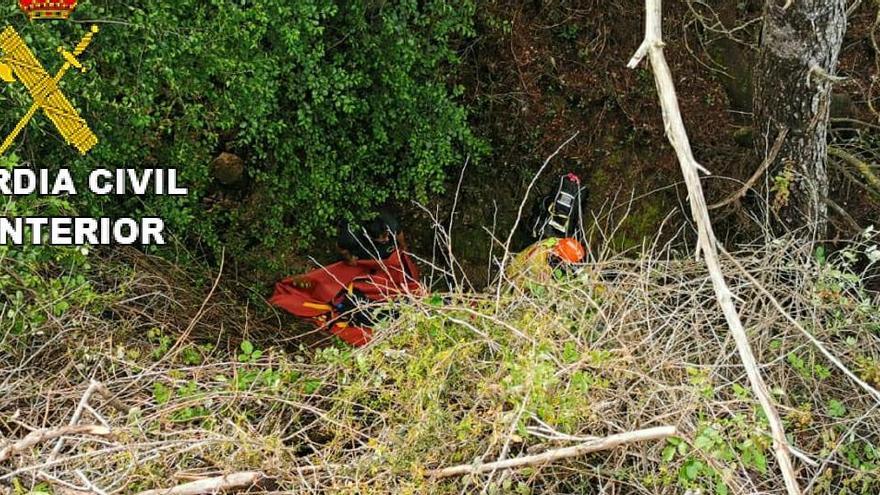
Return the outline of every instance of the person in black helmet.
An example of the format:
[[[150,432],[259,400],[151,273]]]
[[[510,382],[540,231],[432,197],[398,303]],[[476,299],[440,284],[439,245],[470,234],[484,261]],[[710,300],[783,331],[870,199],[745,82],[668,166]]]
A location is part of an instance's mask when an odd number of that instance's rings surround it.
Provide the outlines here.
[[[337,248],[344,261],[350,265],[356,264],[358,260],[385,260],[397,249],[406,250],[406,242],[398,220],[390,212],[382,210],[374,219],[362,224],[357,224],[346,222],[341,225],[337,241]]]
[[[343,222],[340,226],[337,241],[337,250],[345,263],[351,266],[355,266],[359,260],[373,260],[380,261],[388,259],[395,250],[407,251],[406,242],[398,221],[392,213],[382,210],[374,219],[361,224]],[[308,277],[302,276],[294,276],[292,282],[294,286],[305,289],[310,288],[312,283]]]

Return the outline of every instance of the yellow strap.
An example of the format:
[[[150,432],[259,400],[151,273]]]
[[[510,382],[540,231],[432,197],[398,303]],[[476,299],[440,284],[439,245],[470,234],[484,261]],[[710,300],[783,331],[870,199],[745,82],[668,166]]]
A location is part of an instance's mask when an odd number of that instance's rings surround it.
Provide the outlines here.
[[[319,309],[323,310],[328,311],[332,310],[332,307],[330,305],[315,303],[305,302],[304,301],[303,306],[312,309]]]

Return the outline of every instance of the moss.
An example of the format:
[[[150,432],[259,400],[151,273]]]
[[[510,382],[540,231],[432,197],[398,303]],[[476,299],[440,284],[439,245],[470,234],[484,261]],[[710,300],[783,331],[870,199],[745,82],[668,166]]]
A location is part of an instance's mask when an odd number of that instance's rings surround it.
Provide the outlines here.
[[[653,239],[657,232],[667,210],[664,206],[662,199],[657,197],[653,199],[649,197],[646,201],[641,201],[634,204],[618,235],[613,241],[615,248],[625,250],[641,246],[645,239]]]
[[[754,135],[754,128],[750,126],[746,126],[738,128],[735,132],[733,136],[735,141],[739,146],[746,147],[750,147],[753,145]]]
[[[607,155],[602,160],[602,165],[594,170],[589,179],[588,189],[597,193],[590,195],[589,201],[585,208],[597,213],[616,191],[620,191],[616,206],[629,199],[629,194],[633,192],[638,197],[642,192],[652,190],[658,186],[655,175],[645,174],[644,162],[653,163],[654,159],[642,155],[629,147],[618,144],[613,136],[608,136],[604,143]],[[614,250],[625,250],[640,246],[645,238],[652,239],[656,234],[660,224],[668,211],[665,197],[659,194],[652,194],[633,202],[627,217],[611,241]],[[588,232],[588,237],[594,240],[598,232]],[[626,209],[619,207],[616,211],[620,214]],[[616,217],[611,223],[616,223]]]

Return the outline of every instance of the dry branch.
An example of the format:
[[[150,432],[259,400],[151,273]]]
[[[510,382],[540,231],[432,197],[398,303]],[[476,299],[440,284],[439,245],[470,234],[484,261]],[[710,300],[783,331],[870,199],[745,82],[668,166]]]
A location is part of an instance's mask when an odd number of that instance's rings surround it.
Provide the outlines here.
[[[109,405],[116,409],[127,416],[132,409],[111,393],[102,382],[96,382],[95,391],[105,399]]]
[[[830,146],[828,149],[828,154],[844,161],[855,167],[863,176],[866,179],[867,183],[878,191],[880,191],[880,179],[871,169],[870,165],[857,157],[847,152],[840,148]]]
[[[111,430],[105,427],[97,425],[72,425],[63,427],[51,429],[41,429],[33,431],[20,440],[9,445],[0,450],[0,462],[7,460],[15,455],[25,451],[34,446],[43,442],[68,435],[88,434],[102,436],[110,435]]]
[[[253,485],[265,477],[265,474],[259,471],[250,471],[229,474],[227,475],[190,482],[166,489],[154,489],[140,492],[136,495],[195,495],[220,492],[234,489],[245,488]]]
[[[98,389],[101,385],[101,383],[95,380],[91,380],[89,385],[77,406],[71,418],[68,426],[73,427],[78,424],[83,412],[86,408],[91,397]],[[51,462],[60,452],[64,444],[64,438],[60,437],[56,443],[48,458]]]
[[[781,149],[788,132],[787,127],[779,133],[774,144],[766,157],[760,166],[744,185],[733,194],[724,200],[709,206],[710,210],[718,209],[740,199],[745,196],[749,189],[751,189],[757,181],[775,161],[778,154]]]
[[[466,464],[428,471],[428,475],[437,478],[442,478],[472,474],[476,474],[520,467],[537,465],[580,456],[590,453],[615,448],[621,445],[630,443],[667,438],[676,434],[678,430],[673,426],[662,426],[618,434],[568,447],[550,450],[540,454],[520,457],[478,465]]]
[[[826,346],[789,314],[778,300],[771,292],[743,267],[741,263],[734,257],[725,251],[723,251],[728,258],[737,268],[762,294],[766,296],[777,311],[802,334],[836,367],[850,379],[865,391],[880,405],[880,391],[861,379],[826,348]]]
[[[783,476],[789,495],[799,495],[801,491],[796,478],[782,422],[766,387],[741,320],[733,301],[733,296],[726,282],[718,257],[717,244],[699,177],[699,171],[703,169],[694,158],[681,115],[672,75],[663,53],[661,0],[646,0],[646,24],[645,39],[627,66],[633,69],[647,54],[653,71],[664,119],[666,134],[677,155],[689,193],[691,211],[698,228],[697,256],[702,252],[714,289],[717,300],[724,314],[752,388],[761,405],[769,423],[773,440],[773,450]]]

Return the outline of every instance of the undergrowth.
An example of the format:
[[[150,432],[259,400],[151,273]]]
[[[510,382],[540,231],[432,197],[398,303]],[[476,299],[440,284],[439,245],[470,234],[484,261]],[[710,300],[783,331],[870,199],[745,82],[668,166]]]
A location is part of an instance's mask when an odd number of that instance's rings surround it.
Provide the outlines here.
[[[0,464],[0,488],[18,494],[31,490],[59,493],[92,485],[108,493],[131,493],[239,471],[260,470],[268,476],[253,490],[304,493],[684,493],[782,493],[784,489],[772,456],[767,423],[751,391],[703,268],[698,262],[657,252],[598,260],[577,274],[562,275],[551,283],[484,293],[452,292],[396,303],[396,318],[382,323],[373,344],[358,351],[333,342],[313,350],[300,347],[296,327],[285,317],[242,305],[228,283],[212,284],[213,275],[176,266],[131,250],[89,255],[103,257],[87,283],[94,296],[59,313],[25,293],[23,305],[10,305],[11,282],[5,280],[0,363],[0,435],[16,441],[33,429],[66,425],[90,380],[100,380],[120,404],[95,395],[81,423],[110,425],[112,436],[71,436],[54,458],[51,442],[33,447]],[[725,266],[757,357],[794,447],[801,485],[815,493],[864,494],[880,492],[878,403],[825,358],[732,263]],[[733,255],[783,306],[785,310],[863,380],[880,387],[880,297],[869,289],[876,258],[872,231],[849,248],[830,254],[806,251],[802,244],[783,240]],[[661,425],[675,426],[679,434],[664,441],[637,443],[562,461],[461,478],[435,479],[429,470],[538,453],[608,435]],[[32,311],[48,314],[27,327],[9,326]]]

